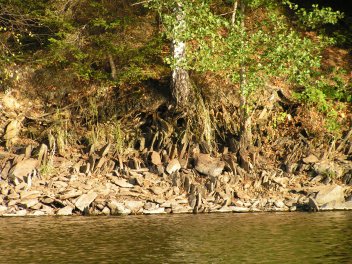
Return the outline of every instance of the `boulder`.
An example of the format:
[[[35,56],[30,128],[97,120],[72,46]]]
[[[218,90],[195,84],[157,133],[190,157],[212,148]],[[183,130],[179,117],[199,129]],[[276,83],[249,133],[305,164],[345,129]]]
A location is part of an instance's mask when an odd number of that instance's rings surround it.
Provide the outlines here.
[[[23,207],[24,208],[29,208],[33,207],[39,203],[39,200],[36,198],[32,199],[24,199],[20,201],[19,205]]]
[[[280,200],[276,200],[278,201],[274,201],[274,205],[278,208],[284,208],[285,206],[284,202]]]
[[[319,206],[333,201],[338,202],[343,202],[344,200],[344,188],[338,185],[333,185],[329,186],[323,186],[318,192],[315,198],[315,200]]]
[[[42,216],[46,215],[45,212],[44,212],[40,210],[37,210],[29,214],[31,216]]]
[[[109,208],[108,207],[104,207],[102,211],[103,214],[106,215],[110,215],[111,212]]]
[[[331,178],[341,178],[344,173],[344,168],[335,162],[327,160],[324,160],[320,162],[314,164],[314,169],[317,174],[321,174],[321,175],[330,177]]]
[[[6,180],[8,177],[9,172],[11,168],[11,162],[8,161],[8,163],[7,161],[4,167],[3,166],[1,171],[0,173],[0,177],[4,180]],[[1,155],[0,158],[1,160]]]
[[[10,146],[14,140],[15,140],[18,135],[20,131],[21,126],[21,122],[18,120],[13,120],[9,122],[6,127],[5,133],[3,136],[3,138],[6,142],[6,146]]]
[[[41,212],[42,210],[45,214],[46,215],[54,215],[54,210],[53,208],[49,206],[43,205],[41,209]]]
[[[174,159],[172,160],[168,163],[168,164],[166,168],[166,172],[170,174],[174,173],[175,172],[180,170],[181,168],[180,161],[179,163],[178,159]]]
[[[14,213],[7,213],[2,215],[5,216],[9,216],[7,217],[16,216],[23,216],[27,215],[27,210],[25,209],[17,211]]]
[[[324,211],[325,210],[329,211],[334,210],[352,210],[352,201],[342,202],[331,201],[331,202],[325,204],[320,207],[320,209]]]
[[[157,208],[148,210],[143,210],[143,214],[151,215],[152,214],[162,214],[166,213],[165,210],[165,208],[161,207]]]
[[[150,160],[151,158],[151,163],[155,165],[159,165],[162,164],[161,157],[160,159],[160,154],[158,152],[154,151],[151,153]]]
[[[221,209],[216,210],[216,212],[223,213],[228,213],[233,212],[233,208],[230,207],[232,206],[226,206],[226,205],[220,208]]]
[[[73,208],[69,205],[65,207],[58,210],[56,214],[60,216],[67,216],[72,215],[72,212],[74,208]]]
[[[150,189],[152,192],[153,193],[157,195],[163,194],[166,190],[166,189],[161,187],[155,186],[151,187]]]
[[[6,206],[0,205],[0,216],[7,211],[8,208]]]
[[[118,214],[119,215],[127,215],[132,213],[131,209],[126,208],[124,204],[125,203],[118,202],[117,200],[113,199],[112,200],[111,199],[107,205],[111,211],[111,214],[114,215]]]
[[[93,192],[89,192],[89,193],[81,195],[76,202],[75,205],[82,213],[85,209],[86,208],[90,206],[90,205],[96,198],[98,196],[97,193]]]
[[[233,212],[240,213],[249,212],[250,210],[250,208],[245,207],[233,206],[229,206]]]
[[[319,211],[319,206],[315,199],[311,197],[310,197],[308,202],[309,210],[316,212]]]
[[[172,203],[171,205],[172,213],[175,214],[191,213],[193,212],[193,208],[190,206],[186,205],[182,205],[178,203]]]
[[[195,157],[195,169],[200,173],[209,176],[217,177],[221,174],[224,168],[225,164],[226,163],[217,158],[213,158],[208,154],[197,154]]]
[[[24,177],[33,172],[39,165],[39,164],[38,160],[30,158],[30,159],[23,160],[14,165],[11,169],[9,173],[10,178],[13,180],[16,178],[23,180],[23,176]]]
[[[320,160],[315,156],[316,155],[311,154],[310,155],[302,159],[302,160],[305,164],[316,163]]]
[[[134,186],[134,185],[128,182],[126,182],[128,181],[122,178],[111,178],[111,181],[116,185],[122,188],[133,188]]]
[[[289,182],[289,178],[287,177],[276,177],[272,179],[272,181],[281,186],[284,188],[286,188],[286,186],[287,186]]]
[[[125,201],[124,204],[126,208],[131,210],[134,213],[136,213],[140,211],[144,205],[144,202],[142,201]]]
[[[81,195],[82,195],[82,191],[74,189],[72,189],[68,191],[63,193],[63,194],[59,196],[59,199],[64,200],[77,197]]]

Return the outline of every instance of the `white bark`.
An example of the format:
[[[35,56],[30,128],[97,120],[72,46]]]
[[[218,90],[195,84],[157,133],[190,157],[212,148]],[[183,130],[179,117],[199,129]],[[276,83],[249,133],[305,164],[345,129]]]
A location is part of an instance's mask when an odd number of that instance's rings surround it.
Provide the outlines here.
[[[240,71],[240,94],[241,126],[241,130],[240,147],[242,148],[246,148],[252,144],[252,133],[251,128],[252,122],[251,117],[252,116],[248,115],[248,109],[247,95],[248,97],[246,90],[247,89],[246,70],[245,65],[241,64]],[[241,0],[240,3],[240,7],[242,15],[242,16],[241,26],[243,30],[245,27],[245,4],[243,0]],[[244,40],[242,40],[243,42],[242,46],[243,45],[245,45]],[[237,4],[236,7],[237,9]]]
[[[190,82],[188,72],[184,69],[183,65],[186,59],[185,57],[186,53],[186,43],[179,38],[185,31],[187,26],[185,19],[185,15],[182,4],[179,2],[177,7],[175,11],[176,13],[176,19],[177,23],[174,28],[174,37],[172,43],[172,53],[175,65],[172,74],[172,94],[175,100],[177,105],[182,106],[186,106],[188,103],[188,99],[190,91]]]
[[[233,15],[232,13],[232,18],[231,23],[232,21],[232,26],[234,26],[236,18],[236,14],[238,5],[238,1],[237,0],[234,2]]]
[[[108,54],[108,57],[111,70],[111,78],[114,80],[116,80],[116,76],[117,74],[116,70],[116,66],[112,56],[111,54]]]

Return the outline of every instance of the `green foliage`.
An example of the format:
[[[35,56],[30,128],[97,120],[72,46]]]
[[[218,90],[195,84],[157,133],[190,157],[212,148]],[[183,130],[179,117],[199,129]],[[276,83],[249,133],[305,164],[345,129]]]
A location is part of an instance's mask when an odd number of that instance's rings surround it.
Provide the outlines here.
[[[235,84],[239,85],[243,77],[245,80],[244,90],[240,92],[245,96],[248,105],[244,106],[249,111],[255,103],[254,92],[262,88],[273,79],[279,78],[299,87],[305,87],[304,91],[298,97],[308,104],[313,104],[326,114],[328,130],[336,130],[338,126],[336,119],[337,114],[330,100],[338,100],[351,101],[351,95],[345,82],[334,75],[325,76],[321,69],[321,52],[325,47],[334,43],[333,39],[319,34],[316,38],[306,37],[298,31],[292,28],[286,17],[280,11],[282,6],[287,6],[294,11],[299,24],[306,29],[321,29],[324,24],[335,24],[343,17],[343,13],[333,10],[329,7],[321,8],[317,5],[313,5],[309,10],[302,8],[289,1],[282,2],[263,0],[245,1],[246,7],[248,13],[254,13],[258,10],[264,15],[260,19],[249,22],[245,20],[247,13],[243,13],[239,7],[236,11],[236,20],[234,24],[230,23],[230,18],[215,13],[213,7],[216,1],[205,1],[199,0],[182,2],[153,0],[148,2],[148,6],[157,10],[162,18],[165,34],[170,40],[187,42],[186,59],[181,65],[179,61],[173,61],[171,56],[165,59],[172,69],[177,66],[198,72],[216,72],[225,76]],[[181,13],[184,26],[179,31]],[[231,7],[234,1],[230,1]]]
[[[309,10],[304,8],[300,8],[297,4],[294,4],[290,1],[284,0],[283,3],[287,5],[291,9],[296,12],[297,18],[300,24],[305,27],[309,29],[315,29],[320,28],[324,25],[329,24],[335,24],[344,17],[343,13],[339,11],[333,11],[331,7],[324,7],[320,8],[318,4],[313,4]]]
[[[254,8],[269,3],[273,4],[265,7],[267,16],[263,20],[253,21],[251,26],[243,26],[241,22],[246,14],[240,14],[234,25],[229,24],[229,19],[213,13],[210,6],[211,1],[194,1],[181,4],[187,28],[176,37],[174,27],[177,26],[177,13],[170,13],[170,9],[176,8],[175,2],[155,1],[151,1],[160,13],[164,12],[163,20],[167,37],[171,39],[177,39],[193,43],[188,46],[187,59],[182,66],[187,69],[203,72],[212,71],[225,73],[234,83],[240,83],[240,68],[245,66],[247,83],[245,93],[249,98],[251,93],[268,81],[273,77],[280,77],[288,80],[295,84],[304,86],[310,82],[315,72],[320,66],[320,50],[330,42],[321,37],[318,43],[300,34],[289,27],[284,16],[277,12],[277,6],[271,1],[257,1],[249,1],[248,8]],[[309,24],[313,24],[313,18],[322,16],[322,11],[315,6],[315,10],[309,13]],[[331,16],[329,20],[320,22],[333,21],[333,11],[322,9]],[[300,9],[302,21],[308,21],[304,12]],[[172,67],[176,66],[170,57],[167,61]],[[335,19],[340,16],[336,13]]]
[[[324,113],[326,117],[325,121],[326,129],[331,132],[335,133],[339,132],[340,125],[337,121],[337,111],[336,111],[333,103],[329,99],[326,93],[324,93],[324,89],[327,89],[327,83],[323,80],[318,80],[311,84],[312,85],[307,85],[302,93],[296,94],[296,97],[309,104],[316,106],[320,111]]]
[[[70,72],[75,80],[114,84],[135,83],[150,78],[157,78],[164,69],[156,66],[162,64],[159,59],[162,43],[161,38],[155,34],[151,25],[153,21],[147,16],[142,7],[134,7],[133,11],[123,0],[98,2],[90,0],[78,1],[54,1],[48,2],[44,0],[34,1],[7,1],[1,0],[0,23],[0,80],[4,82],[12,77],[3,70],[13,63],[20,63],[29,60],[42,68],[53,69]],[[116,76],[112,76],[112,67],[116,67]],[[115,65],[110,65],[111,61],[110,57]]]

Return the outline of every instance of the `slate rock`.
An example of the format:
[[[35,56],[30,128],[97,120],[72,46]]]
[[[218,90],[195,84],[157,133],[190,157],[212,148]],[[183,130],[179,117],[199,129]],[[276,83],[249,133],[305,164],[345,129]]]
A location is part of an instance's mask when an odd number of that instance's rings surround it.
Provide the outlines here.
[[[274,202],[274,204],[277,208],[281,208],[285,207],[285,205],[283,201],[279,200],[278,200]]]
[[[31,216],[42,216],[46,215],[45,212],[44,212],[40,210],[37,210],[29,214]]]
[[[160,159],[160,154],[158,152],[154,151],[151,153],[150,160],[151,158],[151,163],[155,165],[159,165],[162,164],[161,157]]]
[[[320,207],[320,209],[324,211],[325,210],[329,211],[336,210],[352,210],[352,201],[342,202],[331,201],[331,202],[325,204]]]
[[[124,201],[124,204],[126,208],[131,210],[134,213],[136,213],[141,210],[142,207],[143,209],[144,203],[143,201]]]
[[[74,189],[72,189],[70,190],[66,192],[65,192],[59,196],[59,199],[64,200],[77,197],[81,195],[82,195],[82,191]]]
[[[314,164],[314,169],[316,173],[321,175],[337,178],[343,177],[342,176],[344,172],[344,168],[335,162],[326,160],[324,160]]]
[[[181,168],[180,161],[179,163],[178,159],[174,159],[172,160],[168,163],[168,164],[166,168],[166,172],[170,174],[174,173],[175,172],[180,170]]]
[[[322,205],[333,201],[340,202],[344,201],[344,188],[338,185],[333,185],[329,186],[325,186],[320,189],[315,198],[316,201],[318,205]]]
[[[114,215],[118,214],[119,215],[127,215],[132,213],[131,209],[125,207],[124,203],[118,202],[117,200],[113,199],[109,201],[107,205],[111,211],[111,214]]]
[[[154,214],[165,214],[166,212],[165,213],[165,208],[161,207],[157,208],[148,210],[143,210],[143,214],[151,215]]]
[[[302,159],[302,160],[305,164],[316,163],[320,160],[315,156],[316,155],[311,154],[310,155]]]
[[[14,213],[9,213],[3,214],[3,216],[12,217],[22,216],[26,216],[28,212],[27,211],[26,209],[21,209],[23,210],[19,210]]]
[[[220,175],[224,169],[226,163],[217,158],[213,158],[208,154],[197,154],[195,157],[195,169],[200,173],[205,175],[210,176],[216,177]]]
[[[9,174],[12,179],[17,178],[21,179],[31,173],[39,166],[39,164],[38,160],[30,158],[30,159],[23,160],[14,165],[11,169],[9,173]]]
[[[39,200],[35,198],[36,199],[25,199],[20,201],[19,205],[25,208],[29,208],[33,207],[39,203]]]
[[[67,206],[65,206],[65,207],[58,210],[56,214],[60,216],[67,216],[72,215],[73,209],[75,208],[73,208],[69,205]]]
[[[309,210],[316,212],[319,211],[319,206],[315,199],[311,197],[309,197],[308,206],[309,206]]]
[[[250,208],[245,207],[233,206],[229,206],[233,212],[240,213],[249,212],[250,210]]]
[[[90,205],[96,198],[98,196],[97,193],[93,192],[89,192],[89,193],[81,195],[76,202],[75,205],[82,213],[85,209],[86,207],[87,209]]]
[[[8,208],[6,206],[0,205],[0,215],[1,215],[6,212]]]
[[[127,180],[120,178],[111,178],[111,181],[118,186],[122,188],[133,188],[134,186],[134,185],[128,182],[127,181]]]

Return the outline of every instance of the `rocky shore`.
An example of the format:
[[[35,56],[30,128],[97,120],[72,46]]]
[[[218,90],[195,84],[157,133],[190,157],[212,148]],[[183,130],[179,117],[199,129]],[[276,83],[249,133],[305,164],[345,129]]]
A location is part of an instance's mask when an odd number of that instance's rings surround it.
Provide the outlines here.
[[[319,169],[335,169],[335,174],[340,172],[336,163],[320,161],[314,156],[309,156],[302,160],[302,166],[308,170],[316,170],[315,176],[309,176],[305,173],[299,174],[289,174],[279,169],[275,170],[247,173],[225,155],[216,158],[206,154],[194,153],[186,160],[171,158],[166,153],[151,151],[140,154],[149,165],[141,168],[137,157],[128,161],[110,155],[110,145],[108,144],[97,151],[92,150],[85,156],[68,159],[51,155],[44,144],[35,151],[30,147],[25,148],[22,154],[14,154],[0,150],[0,216],[85,215],[119,215],[142,214],[217,213],[232,212],[236,213],[251,212],[313,211],[326,210],[352,210],[352,171],[348,162],[337,179],[319,173]]]

